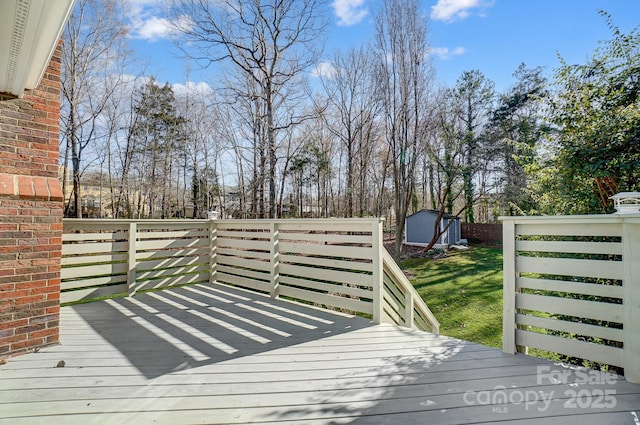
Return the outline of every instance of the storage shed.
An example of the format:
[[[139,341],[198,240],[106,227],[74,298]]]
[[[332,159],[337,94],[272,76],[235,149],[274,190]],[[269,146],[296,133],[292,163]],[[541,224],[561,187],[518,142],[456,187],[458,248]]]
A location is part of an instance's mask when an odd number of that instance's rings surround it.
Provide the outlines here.
[[[432,239],[434,232],[434,228],[438,215],[438,211],[423,209],[407,217],[405,224],[405,243],[408,245],[427,245]],[[453,221],[448,229],[439,238],[436,245],[451,245],[459,243],[461,238],[461,227],[460,218],[446,213],[443,216],[439,226],[442,230],[448,225],[450,221]]]

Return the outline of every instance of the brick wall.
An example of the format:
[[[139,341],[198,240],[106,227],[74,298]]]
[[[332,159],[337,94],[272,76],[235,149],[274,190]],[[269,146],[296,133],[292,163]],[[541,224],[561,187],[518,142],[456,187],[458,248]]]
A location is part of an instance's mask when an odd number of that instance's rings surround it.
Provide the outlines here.
[[[27,91],[21,99],[12,99],[8,96],[0,94],[0,358],[35,350],[40,347],[57,343],[59,335],[60,267],[62,224],[62,194],[60,184],[57,178],[59,135],[61,50],[59,45],[39,85],[35,90]]]

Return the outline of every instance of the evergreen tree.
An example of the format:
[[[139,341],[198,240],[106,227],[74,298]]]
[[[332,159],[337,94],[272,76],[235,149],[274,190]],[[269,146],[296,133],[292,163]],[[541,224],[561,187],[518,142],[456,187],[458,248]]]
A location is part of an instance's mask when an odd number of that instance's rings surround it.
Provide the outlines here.
[[[501,192],[500,209],[505,215],[514,215],[533,212],[536,207],[529,191],[526,170],[533,165],[543,137],[548,132],[548,127],[542,119],[542,114],[548,94],[545,80],[540,67],[529,69],[522,63],[513,75],[517,78],[517,83],[505,93],[499,96],[497,107],[492,113],[489,125],[490,130],[489,138],[493,143],[493,152],[499,160],[499,168]]]
[[[146,207],[141,214],[151,217],[168,218],[176,212],[171,210],[176,206],[176,200],[172,195],[172,185],[178,174],[177,160],[184,149],[185,136],[183,129],[184,119],[177,114],[173,90],[169,85],[159,86],[153,77],[137,92],[137,100],[134,110],[137,118],[132,129],[135,146],[137,170],[142,181],[141,188],[141,196]]]
[[[464,71],[458,79],[452,94],[458,101],[458,111],[459,119],[464,123],[464,157],[465,167],[463,171],[465,205],[467,206],[465,213],[465,221],[471,223],[475,222],[474,205],[476,195],[475,191],[474,178],[482,163],[478,155],[485,124],[494,98],[494,83],[478,70]]]

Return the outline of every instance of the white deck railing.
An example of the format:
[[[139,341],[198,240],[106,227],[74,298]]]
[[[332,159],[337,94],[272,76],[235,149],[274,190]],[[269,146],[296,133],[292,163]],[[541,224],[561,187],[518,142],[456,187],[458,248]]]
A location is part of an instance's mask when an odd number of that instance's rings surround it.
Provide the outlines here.
[[[627,380],[640,384],[640,216],[594,215],[590,216],[534,217],[503,217],[504,281],[503,352],[514,353],[521,347],[529,347],[624,368]]]
[[[267,294],[275,298],[282,297],[331,309],[371,316],[376,323],[386,322],[439,333],[439,324],[426,305],[383,247],[382,219],[276,220],[90,220],[65,219],[64,224],[62,260],[62,291],[61,302],[65,303],[118,294],[132,295],[139,291],[190,283],[213,282],[231,285]]]

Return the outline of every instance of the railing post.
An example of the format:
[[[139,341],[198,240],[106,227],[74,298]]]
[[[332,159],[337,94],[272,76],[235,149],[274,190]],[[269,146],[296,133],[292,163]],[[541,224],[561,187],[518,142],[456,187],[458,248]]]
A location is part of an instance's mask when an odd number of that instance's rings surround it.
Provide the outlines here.
[[[272,285],[271,290],[271,298],[275,299],[279,297],[279,236],[278,223],[274,220],[270,220],[270,259],[271,281]]]
[[[136,272],[136,250],[137,228],[137,223],[133,221],[129,223],[128,234],[128,246],[127,269],[127,293],[130,297],[135,294]]]
[[[217,221],[214,219],[210,219],[208,228],[209,230],[209,269],[210,275],[209,280],[210,284],[216,283],[217,275]]]
[[[516,327],[515,312],[515,289],[516,269],[515,264],[516,260],[515,241],[515,219],[504,218],[503,223],[503,345],[503,352],[510,354],[515,354],[516,345],[515,344],[515,331]]]
[[[624,371],[625,379],[631,383],[640,384],[640,339],[637,335],[640,335],[640,223],[637,223],[638,217],[633,224],[630,219],[625,218],[622,225],[623,261],[624,274],[623,279],[623,303],[624,315],[623,329]]]
[[[373,323],[382,323],[383,313],[383,303],[384,283],[383,279],[384,275],[383,266],[383,252],[384,248],[383,239],[383,219],[373,220],[372,227],[372,268],[373,272],[372,276],[373,286]]]
[[[405,326],[409,328],[415,328],[414,317],[414,308],[413,306],[414,302],[413,295],[413,291],[407,290],[405,294]]]

